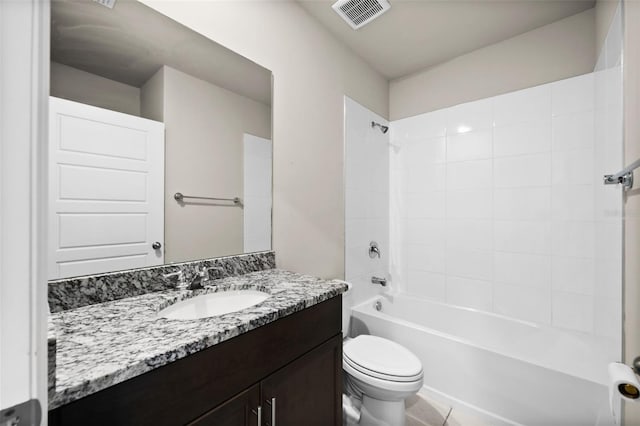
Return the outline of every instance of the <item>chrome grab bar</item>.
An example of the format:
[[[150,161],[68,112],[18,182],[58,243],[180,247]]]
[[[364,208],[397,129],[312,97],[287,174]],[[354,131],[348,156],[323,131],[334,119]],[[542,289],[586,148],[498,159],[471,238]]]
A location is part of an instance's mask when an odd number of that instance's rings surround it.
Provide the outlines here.
[[[640,159],[634,162],[616,174],[604,175],[604,185],[618,184],[622,184],[626,190],[633,188],[633,172],[636,168],[640,167]]]
[[[174,199],[179,202],[183,202],[185,198],[186,199],[199,199],[203,200],[226,201],[230,201],[234,203],[235,204],[240,204],[241,201],[239,197],[229,198],[202,197],[198,196],[193,196],[185,195],[179,192],[178,192],[174,194]]]

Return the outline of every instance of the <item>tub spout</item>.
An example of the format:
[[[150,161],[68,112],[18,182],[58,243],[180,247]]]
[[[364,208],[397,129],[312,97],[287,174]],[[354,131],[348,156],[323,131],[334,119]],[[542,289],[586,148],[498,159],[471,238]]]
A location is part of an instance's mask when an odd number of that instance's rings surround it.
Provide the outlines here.
[[[387,281],[385,278],[377,277],[376,278],[375,276],[371,278],[371,282],[374,284],[378,284],[384,287],[386,287],[387,283]]]

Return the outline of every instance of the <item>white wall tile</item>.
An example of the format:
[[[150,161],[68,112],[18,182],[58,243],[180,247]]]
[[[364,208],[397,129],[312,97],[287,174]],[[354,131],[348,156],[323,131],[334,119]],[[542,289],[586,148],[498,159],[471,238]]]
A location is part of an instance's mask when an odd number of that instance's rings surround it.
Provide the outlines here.
[[[448,163],[446,166],[446,186],[448,190],[472,189],[481,188],[491,188],[493,176],[493,161],[491,159],[487,160],[467,161],[462,162]]]
[[[595,82],[593,74],[592,73],[567,79],[552,83],[552,116],[594,109],[595,91]]]
[[[591,258],[594,256],[595,232],[595,222],[554,221],[552,224],[552,254],[556,256],[565,256]]]
[[[528,188],[512,188],[496,189],[494,192],[494,218],[502,220],[549,220],[551,216],[551,187],[530,187]]]
[[[408,219],[407,224],[407,229],[406,242],[410,243],[440,245],[444,245],[446,241],[446,224],[444,219]]]
[[[602,175],[622,168],[622,89],[619,68],[600,72],[597,83],[594,75],[586,75],[450,108],[392,123],[394,146],[390,150],[393,185],[390,198],[393,204],[392,239],[397,246],[395,263],[406,275],[406,288],[415,295],[565,329],[613,337],[619,333],[621,279],[620,256],[606,247],[621,247],[621,191],[601,185]],[[357,173],[362,174],[380,158],[376,147],[364,156]],[[366,186],[368,181],[355,178],[357,188]]]
[[[401,140],[408,141],[417,141],[445,135],[447,123],[447,109],[437,111],[408,118],[396,121],[391,124],[390,134]]]
[[[496,251],[533,254],[550,254],[551,250],[551,226],[549,222],[535,221],[495,221],[494,226],[494,247]]]
[[[454,305],[468,307],[483,310],[490,310],[492,307],[492,286],[491,282],[448,276],[446,279],[446,301]]]
[[[459,133],[465,133],[485,129],[489,129],[493,126],[492,107],[492,103],[490,99],[477,101],[471,102],[455,106],[447,109],[448,118],[447,121],[447,135],[451,135]]]
[[[494,157],[500,157],[511,156],[549,152],[551,149],[551,120],[546,121],[526,122],[504,127],[495,127],[493,135],[494,140],[493,147]]]
[[[560,152],[554,152],[552,159],[552,183],[555,185],[567,185],[590,184],[594,183],[595,174],[594,171],[594,151],[591,149],[576,150]],[[597,177],[601,180],[600,176]]]
[[[537,255],[499,252],[494,253],[494,278],[496,282],[524,287],[531,287],[541,289],[546,289],[550,291],[551,287],[552,269],[552,260],[551,256],[545,255]]]
[[[622,322],[621,313],[622,309],[620,299],[616,298],[598,298],[595,308],[594,319],[594,333],[599,336],[607,337],[613,339],[616,344],[620,345],[622,337],[622,331],[620,325]]]
[[[579,149],[594,149],[595,133],[594,113],[592,109],[580,112],[569,114],[560,115],[553,118],[552,127],[553,136],[552,147],[554,151],[563,151]]]
[[[494,284],[494,311],[500,314],[515,318],[542,324],[551,324],[551,292],[547,289],[522,287],[500,284]]]
[[[408,287],[410,294],[423,298],[439,301],[445,301],[446,297],[446,292],[445,275],[413,269],[408,269],[408,278],[409,282]]]
[[[407,191],[413,193],[422,193],[434,191],[444,191],[446,183],[446,164],[425,164],[421,166],[408,167],[407,174],[408,174]]]
[[[551,90],[548,84],[503,95],[494,98],[494,122],[496,126],[504,126],[522,122],[535,121],[544,121],[550,119],[549,110],[551,102]]]
[[[408,167],[421,167],[425,164],[432,163],[443,163],[446,159],[446,142],[444,137],[439,137],[407,143],[404,147]]]
[[[551,184],[551,158],[550,154],[536,154],[514,157],[498,158],[494,159],[494,184],[496,188],[520,187],[533,186],[546,186]]]
[[[574,220],[584,221],[587,220],[594,220],[595,205],[594,198],[595,191],[592,185],[555,185],[552,189],[552,218],[555,220],[561,220],[565,221]]]
[[[445,252],[444,246],[433,246],[422,244],[407,244],[407,254],[408,264],[412,266],[412,269],[444,274],[446,269],[445,262],[446,253]]]
[[[592,296],[561,292],[554,291],[552,295],[552,322],[553,326],[565,328],[585,332],[593,332],[594,310],[594,301]]]
[[[487,281],[493,280],[493,256],[491,252],[485,251],[470,250],[458,248],[449,248],[447,251],[446,272],[448,276],[455,276]]]
[[[475,250],[491,250],[493,247],[493,222],[488,219],[473,220],[457,219],[448,219],[446,225],[446,243],[448,248],[465,248]]]
[[[487,219],[492,217],[492,190],[460,190],[458,191],[447,191],[446,196],[446,214],[448,218],[457,219]]]
[[[429,192],[431,193],[417,194],[407,194],[407,218],[427,218],[436,219],[438,218],[445,219],[445,192]]]
[[[458,161],[485,159],[491,158],[492,154],[492,130],[481,130],[466,133],[447,136],[446,141],[446,158],[448,162]]]
[[[552,275],[553,290],[590,295],[594,295],[595,273],[594,259],[575,258],[553,256]]]

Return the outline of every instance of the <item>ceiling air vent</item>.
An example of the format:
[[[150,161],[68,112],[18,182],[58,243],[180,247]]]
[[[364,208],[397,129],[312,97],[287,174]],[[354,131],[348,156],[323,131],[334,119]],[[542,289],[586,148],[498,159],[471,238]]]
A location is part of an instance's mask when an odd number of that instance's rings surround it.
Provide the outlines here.
[[[353,29],[357,29],[365,25],[388,10],[391,6],[387,0],[339,0],[331,6]]]

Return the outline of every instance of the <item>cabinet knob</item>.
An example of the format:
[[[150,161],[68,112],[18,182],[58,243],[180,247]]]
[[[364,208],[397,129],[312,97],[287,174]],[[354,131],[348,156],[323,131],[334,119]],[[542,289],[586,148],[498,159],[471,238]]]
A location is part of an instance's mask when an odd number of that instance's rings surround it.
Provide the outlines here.
[[[163,245],[159,242],[157,241],[153,243],[152,246],[153,249],[156,250],[160,249],[162,246]]]

